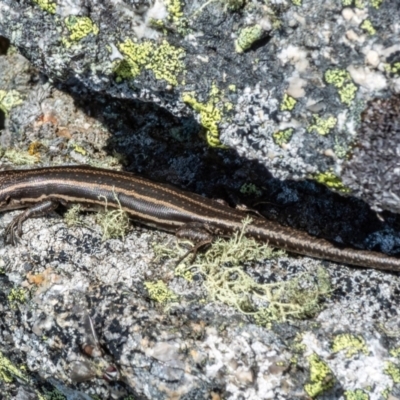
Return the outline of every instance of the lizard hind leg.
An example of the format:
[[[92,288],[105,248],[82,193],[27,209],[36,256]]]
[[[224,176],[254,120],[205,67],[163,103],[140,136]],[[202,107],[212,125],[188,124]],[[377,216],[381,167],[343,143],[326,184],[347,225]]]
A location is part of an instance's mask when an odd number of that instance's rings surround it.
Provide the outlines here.
[[[200,249],[205,247],[211,244],[214,238],[209,229],[207,225],[197,222],[192,222],[184,225],[177,230],[175,234],[177,238],[182,239],[186,239],[194,242],[194,246],[189,250],[176,262],[176,266],[178,265],[192,253],[192,260],[194,259],[197,253]]]
[[[54,210],[59,206],[59,202],[52,199],[48,199],[35,204],[24,211],[13,219],[7,227],[4,234],[6,243],[9,243],[16,246],[18,240],[22,235],[22,226],[23,222],[30,218],[39,217],[48,213]]]

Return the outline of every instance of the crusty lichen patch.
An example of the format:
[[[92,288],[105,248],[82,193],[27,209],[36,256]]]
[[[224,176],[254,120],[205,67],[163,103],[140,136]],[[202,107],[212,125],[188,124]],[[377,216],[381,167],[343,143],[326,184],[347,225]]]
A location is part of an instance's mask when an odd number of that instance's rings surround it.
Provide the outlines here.
[[[33,0],[42,10],[47,12],[50,14],[55,14],[57,5],[54,1],[48,0]]]
[[[362,390],[361,389],[357,389],[355,390],[347,390],[344,392],[344,396],[346,400],[369,400],[369,395]]]
[[[322,172],[317,174],[312,177],[315,181],[324,185],[331,189],[333,189],[342,193],[350,193],[351,191],[350,189],[343,184],[339,177],[337,177],[334,173],[330,171],[325,171],[327,172]]]
[[[165,39],[161,44],[157,45],[150,41],[139,42],[128,39],[118,45],[118,48],[125,57],[125,59],[117,64],[114,71],[116,74],[116,81],[120,82],[124,79],[132,79],[138,76],[144,68],[152,71],[157,79],[164,80],[174,86],[178,85],[178,76],[184,72],[184,64],[183,59],[186,53],[183,49],[172,46]]]
[[[333,85],[337,89],[341,102],[348,106],[351,104],[355,97],[357,90],[357,86],[353,82],[351,78],[349,73],[345,70],[341,69],[330,69],[325,72],[325,79],[328,84]]]
[[[170,289],[167,286],[163,281],[159,280],[156,282],[147,281],[143,283],[149,294],[150,298],[158,303],[165,304],[177,300],[178,296]]]
[[[293,134],[294,130],[293,128],[287,128],[287,129],[275,132],[274,132],[272,136],[274,141],[277,145],[282,146],[288,143],[290,140]]]
[[[384,371],[384,373],[391,377],[391,378],[395,384],[400,383],[400,370],[399,366],[394,363],[389,361],[388,363],[387,361]]]
[[[90,34],[98,35],[99,29],[97,25],[88,17],[84,16],[76,16],[72,15],[65,18],[64,22],[69,32],[70,32],[69,39],[72,42],[77,42]]]
[[[340,334],[335,336],[332,345],[332,349],[333,353],[336,353],[345,350],[346,357],[351,357],[359,353],[363,353],[367,356],[369,352],[367,347],[365,341],[362,336],[358,336],[350,334]]]
[[[262,38],[263,34],[263,30],[261,26],[257,24],[250,26],[246,27],[240,30],[238,37],[235,41],[235,48],[236,52],[241,53],[251,48],[254,42]]]
[[[308,395],[313,398],[332,388],[335,382],[333,374],[326,362],[325,362],[316,354],[314,353],[307,358],[310,368],[310,374],[309,383],[304,386],[304,388]]]
[[[308,132],[315,132],[323,136],[328,134],[335,126],[337,122],[336,118],[332,116],[330,116],[326,118],[322,118],[317,115],[314,115],[314,124],[310,125],[307,129]]]
[[[7,115],[12,108],[18,105],[23,103],[23,101],[22,97],[18,91],[14,90],[7,91],[3,90],[0,90],[0,110],[1,110]]]
[[[28,381],[28,378],[22,373],[20,369],[13,364],[12,363],[8,358],[4,356],[2,352],[0,352],[0,382],[9,383],[13,381],[14,377],[26,382]]]
[[[280,110],[283,111],[292,111],[297,103],[297,100],[285,93],[283,97],[282,101],[280,105]]]

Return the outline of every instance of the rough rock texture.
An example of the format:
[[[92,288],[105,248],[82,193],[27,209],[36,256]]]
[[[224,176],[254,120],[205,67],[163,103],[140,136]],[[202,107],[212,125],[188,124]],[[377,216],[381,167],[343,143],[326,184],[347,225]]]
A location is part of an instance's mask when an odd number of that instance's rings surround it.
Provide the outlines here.
[[[98,399],[293,399],[316,398],[336,400],[400,398],[400,332],[400,274],[352,268],[302,257],[283,256],[271,259],[221,263],[213,276],[193,265],[194,271],[178,269],[170,259],[175,246],[172,235],[133,226],[124,239],[103,239],[98,220],[93,214],[83,215],[71,226],[64,210],[44,218],[32,219],[24,224],[21,242],[14,248],[0,239],[0,391],[2,398],[23,400]],[[270,218],[340,243],[400,254],[399,216],[384,211],[382,221],[361,201],[336,195],[313,182],[282,182],[271,178],[262,166],[238,157],[230,151],[210,149],[196,135],[197,125],[189,118],[183,122],[151,104],[121,101],[84,91],[78,84],[69,94],[52,85],[11,47],[7,56],[0,56],[1,110],[5,119],[0,140],[9,147],[0,152],[0,169],[74,163],[84,163],[112,168],[125,168],[200,193],[248,202]],[[267,303],[263,290],[276,282],[284,293]],[[0,234],[19,211],[0,214]],[[273,315],[263,312],[279,299],[284,303],[283,312]],[[296,314],[314,291],[316,302],[303,315]],[[171,253],[163,250],[160,260],[160,245],[168,245]],[[227,278],[216,281],[221,270]]]
[[[400,91],[399,64],[400,36],[398,0],[273,0],[269,1],[245,0],[204,1],[156,0],[152,1],[92,0],[1,0],[0,5],[0,33],[9,38],[40,71],[72,88],[80,84],[81,97],[87,96],[83,86],[92,93],[122,99],[137,99],[156,104],[182,119],[195,118],[203,128],[209,146],[227,145],[248,158],[256,159],[276,177],[282,179],[314,179],[342,192],[351,192],[370,203],[377,211],[384,209],[399,212],[400,186],[378,184],[365,187],[361,181],[375,178],[360,173],[358,158],[351,159],[352,148],[369,146],[369,136],[359,133],[362,115],[370,100],[398,96]],[[385,137],[379,142],[382,148],[397,146],[398,138],[394,136],[387,142]],[[392,168],[394,162],[392,158],[381,160],[383,170]],[[341,182],[343,160],[350,160],[346,165],[345,188]],[[166,137],[174,133],[165,129]]]

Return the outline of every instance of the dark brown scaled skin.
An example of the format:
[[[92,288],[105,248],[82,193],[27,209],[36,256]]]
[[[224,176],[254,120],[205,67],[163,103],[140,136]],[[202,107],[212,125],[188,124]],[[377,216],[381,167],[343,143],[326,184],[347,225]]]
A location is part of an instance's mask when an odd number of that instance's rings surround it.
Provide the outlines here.
[[[15,243],[16,237],[21,235],[23,222],[28,218],[42,215],[56,208],[60,204],[68,205],[78,203],[90,209],[100,207],[121,208],[127,212],[132,219],[148,226],[174,233],[179,237],[190,238],[197,242],[207,243],[214,236],[230,236],[241,229],[243,219],[247,216],[246,212],[235,209],[216,201],[166,185],[150,181],[130,173],[113,171],[85,166],[64,166],[25,170],[0,171],[0,211],[25,208],[24,212],[15,218],[6,229],[6,238]],[[362,267],[392,271],[400,271],[400,259],[375,252],[358,250],[351,248],[340,248],[325,240],[313,237],[304,232],[282,226],[275,222],[258,217],[252,217],[253,221],[246,229],[247,236],[293,253]]]

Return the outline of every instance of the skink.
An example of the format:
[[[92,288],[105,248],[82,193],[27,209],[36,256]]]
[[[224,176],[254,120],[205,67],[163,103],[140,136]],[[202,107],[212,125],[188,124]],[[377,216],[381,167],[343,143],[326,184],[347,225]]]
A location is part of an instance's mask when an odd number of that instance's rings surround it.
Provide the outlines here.
[[[229,236],[241,229],[243,219],[247,216],[246,212],[232,208],[217,201],[142,178],[131,173],[114,171],[84,166],[59,166],[27,170],[12,170],[0,172],[0,211],[27,208],[10,223],[6,230],[6,236],[13,242],[22,232],[22,223],[28,218],[42,215],[57,208],[59,204],[79,203],[88,208],[103,206],[114,208],[121,208],[127,212],[132,219],[146,225],[174,233],[181,237],[189,237],[197,241],[205,241],[214,236]],[[260,217],[252,217],[254,221],[247,227],[246,235],[260,241],[267,242],[271,245],[295,253],[352,265],[383,270],[400,271],[400,259],[375,252],[338,247],[326,240],[313,237],[304,232],[278,224]]]

